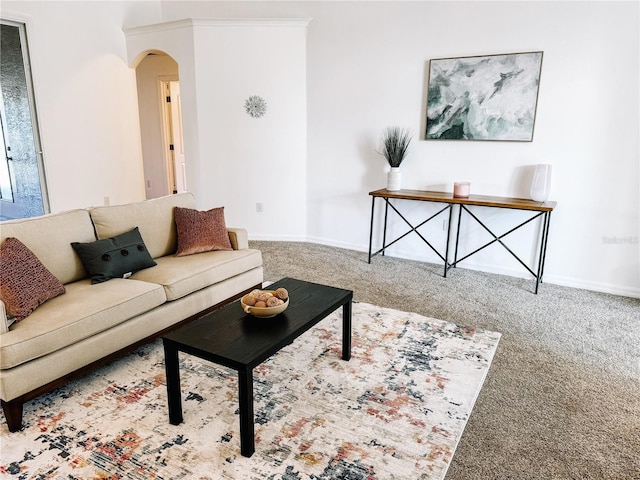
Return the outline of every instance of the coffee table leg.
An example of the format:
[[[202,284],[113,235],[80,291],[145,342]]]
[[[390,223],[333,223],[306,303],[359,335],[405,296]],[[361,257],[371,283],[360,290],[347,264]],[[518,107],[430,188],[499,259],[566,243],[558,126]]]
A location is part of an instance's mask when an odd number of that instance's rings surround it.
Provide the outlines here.
[[[343,305],[343,332],[342,359],[348,361],[351,357],[351,331],[352,309],[352,301],[350,300]]]
[[[238,371],[239,387],[240,424],[241,454],[246,457],[251,457],[255,450],[254,435],[254,412],[253,389],[253,372],[251,368],[247,368],[246,371]]]
[[[181,403],[180,377],[179,373],[178,350],[167,340],[163,339],[163,343],[165,356],[165,361],[166,383],[168,400],[169,418],[171,424],[176,425],[182,423],[183,419]]]

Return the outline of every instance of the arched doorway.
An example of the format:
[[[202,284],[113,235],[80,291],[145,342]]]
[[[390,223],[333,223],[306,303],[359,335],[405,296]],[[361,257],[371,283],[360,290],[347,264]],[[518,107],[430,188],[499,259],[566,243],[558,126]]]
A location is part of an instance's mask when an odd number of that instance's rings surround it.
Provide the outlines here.
[[[154,51],[149,53],[137,64],[136,71],[141,136],[146,198],[154,198],[187,190],[182,129],[181,101],[178,66],[174,59],[162,52]]]

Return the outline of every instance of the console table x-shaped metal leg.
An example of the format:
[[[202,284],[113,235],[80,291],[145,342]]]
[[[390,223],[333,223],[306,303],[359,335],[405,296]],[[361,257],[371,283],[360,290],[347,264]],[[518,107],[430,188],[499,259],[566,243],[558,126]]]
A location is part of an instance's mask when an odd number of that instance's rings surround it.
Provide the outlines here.
[[[425,220],[414,226],[387,198],[382,198],[385,202],[382,248],[372,253],[373,228],[375,203],[375,197],[373,197],[372,202],[371,223],[369,245],[369,252],[368,263],[371,263],[371,258],[379,254],[384,255],[386,249],[400,240],[413,232],[420,237],[422,241],[434,251],[445,264],[444,274],[445,278],[448,270],[454,266],[448,263],[448,255],[450,238],[453,212],[453,204],[448,204],[432,215]],[[449,215],[447,241],[444,255],[425,238],[418,230],[421,227],[434,219],[448,210]],[[388,215],[388,210],[390,206],[395,212],[411,229],[387,244],[386,238]]]
[[[445,262],[445,270],[455,267],[459,263],[487,247],[497,242],[515,258],[535,279],[535,293],[537,294],[542,278],[543,273],[550,218],[550,212],[536,212],[529,218],[501,235],[497,235],[470,210],[466,205],[460,204],[458,216],[454,258],[452,263]],[[501,240],[505,237],[528,224],[539,217],[542,217],[542,229],[540,243],[540,248],[537,265],[537,270],[535,271],[528,265]],[[458,251],[460,232],[460,228],[463,212],[465,212],[488,232],[493,238],[493,239],[471,252],[458,259]],[[447,245],[450,242],[448,238]]]

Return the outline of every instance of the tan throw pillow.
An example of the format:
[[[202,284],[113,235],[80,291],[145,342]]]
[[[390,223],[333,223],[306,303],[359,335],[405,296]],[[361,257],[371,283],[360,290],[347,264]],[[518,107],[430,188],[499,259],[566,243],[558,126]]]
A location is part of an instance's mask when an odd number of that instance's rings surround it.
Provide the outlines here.
[[[65,287],[41,262],[32,251],[16,238],[10,236],[0,247],[0,298],[5,304],[8,316],[15,316],[17,321],[23,320],[40,305],[52,298],[65,293]]]
[[[205,211],[200,211],[193,209],[179,207],[175,207],[174,211],[177,230],[177,249],[176,256],[185,256],[193,254],[218,250],[232,250],[231,244],[226,226],[224,215],[224,207],[220,207]]]

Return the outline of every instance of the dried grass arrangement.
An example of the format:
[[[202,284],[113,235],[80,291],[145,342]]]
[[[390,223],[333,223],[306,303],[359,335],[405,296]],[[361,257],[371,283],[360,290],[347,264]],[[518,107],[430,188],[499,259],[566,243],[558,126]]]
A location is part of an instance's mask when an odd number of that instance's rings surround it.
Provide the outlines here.
[[[383,152],[378,152],[385,157],[391,167],[396,168],[402,163],[406,156],[408,148],[412,139],[413,133],[409,129],[394,126],[385,128],[382,138],[382,142]]]

